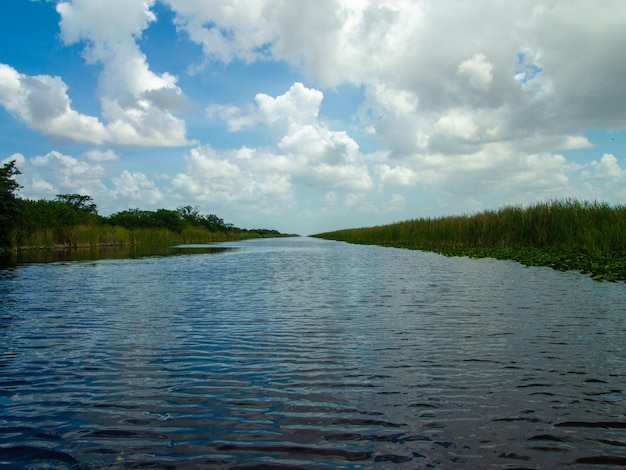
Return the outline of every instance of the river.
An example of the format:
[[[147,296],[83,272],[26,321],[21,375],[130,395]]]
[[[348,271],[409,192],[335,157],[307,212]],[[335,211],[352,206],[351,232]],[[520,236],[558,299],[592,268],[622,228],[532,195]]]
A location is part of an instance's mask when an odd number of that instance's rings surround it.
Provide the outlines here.
[[[181,247],[169,255],[17,264],[0,270],[0,468],[112,469],[117,468],[310,469],[546,468],[615,468],[626,464],[626,284],[597,283],[580,274],[487,259],[449,258],[433,253],[342,243],[301,237],[225,243],[214,247]]]

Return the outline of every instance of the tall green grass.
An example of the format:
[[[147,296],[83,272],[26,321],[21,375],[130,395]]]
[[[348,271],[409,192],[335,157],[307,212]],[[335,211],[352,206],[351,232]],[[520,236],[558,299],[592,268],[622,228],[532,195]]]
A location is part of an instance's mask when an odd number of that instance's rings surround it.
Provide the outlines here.
[[[164,246],[185,243],[209,243],[260,237],[257,232],[216,232],[200,227],[186,227],[179,233],[163,228],[148,228],[128,229],[121,227],[104,224],[100,225],[80,225],[52,228],[41,228],[26,232],[16,232],[13,237],[12,246],[18,249],[29,248],[45,249],[129,245],[154,246]]]
[[[583,202],[573,199],[553,200],[527,207],[511,206],[475,214],[434,218],[421,218],[380,226],[342,230],[320,234],[315,236],[359,243],[372,243],[388,245],[417,246],[505,247],[577,248],[595,252],[606,252],[626,249],[626,206],[613,206],[599,202]]]
[[[445,254],[493,257],[515,259],[524,263],[546,265],[565,269],[570,268],[593,273],[608,272],[608,277],[626,278],[626,206],[620,205],[613,206],[602,202],[587,202],[574,199],[551,200],[526,207],[510,206],[474,214],[433,218],[420,218],[381,226],[340,230],[314,235],[318,237],[355,243],[374,244],[435,251]]]

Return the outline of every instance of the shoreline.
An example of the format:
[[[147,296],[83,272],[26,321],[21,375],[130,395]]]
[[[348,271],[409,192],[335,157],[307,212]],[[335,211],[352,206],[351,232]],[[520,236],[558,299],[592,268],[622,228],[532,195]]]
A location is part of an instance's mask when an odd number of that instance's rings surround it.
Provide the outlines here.
[[[544,266],[563,271],[579,271],[597,281],[626,281],[626,205],[611,206],[607,203],[595,201],[591,202],[572,199],[550,200],[526,207],[516,206],[505,206],[497,210],[488,210],[476,214],[413,219],[386,225],[338,230],[314,235],[318,237],[352,243],[370,244],[434,252],[449,256],[467,256],[471,258],[490,258],[516,261],[527,266]]]
[[[11,253],[16,253],[38,251],[68,251],[84,249],[101,248],[110,248],[130,246],[139,246],[140,244],[136,242],[122,242],[118,243],[108,243],[86,244],[70,244],[38,245],[27,245],[12,247],[2,252],[6,254]]]
[[[402,242],[390,243],[381,243],[357,241],[346,241],[349,243],[375,245],[396,248],[432,252],[451,257],[467,257],[475,259],[486,258],[515,261],[526,266],[547,267],[560,271],[576,271],[589,276],[592,280],[613,282],[622,281],[626,282],[626,251],[607,253],[591,253],[582,249],[523,247],[481,247],[445,246],[428,245],[420,246]]]

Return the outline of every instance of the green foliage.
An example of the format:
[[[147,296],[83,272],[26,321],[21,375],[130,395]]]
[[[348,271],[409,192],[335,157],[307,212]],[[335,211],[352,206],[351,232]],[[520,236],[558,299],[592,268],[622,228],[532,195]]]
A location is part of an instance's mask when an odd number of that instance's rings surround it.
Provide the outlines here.
[[[39,248],[66,247],[79,247],[128,244],[137,245],[169,245],[181,243],[202,243],[268,236],[280,236],[279,232],[267,230],[251,231],[241,229],[225,222],[215,214],[201,215],[195,207],[189,206],[180,207],[176,210],[160,209],[153,211],[130,209],[118,212],[108,217],[100,217],[95,203],[90,195],[70,194],[60,194],[53,200],[19,200],[14,193],[20,187],[12,178],[19,173],[14,161],[5,165],[0,171],[0,248],[14,248],[35,247]]]
[[[136,209],[129,209],[115,213],[104,219],[106,222],[112,225],[119,226],[128,229],[146,228],[150,226],[150,211],[144,211],[134,208]]]
[[[177,232],[178,233],[182,232],[183,226],[183,222],[179,216],[178,212],[174,210],[158,209],[153,213],[152,218],[153,227],[160,228],[164,228],[173,232]]]
[[[209,214],[200,220],[200,224],[210,230],[221,231],[228,231],[234,228],[232,224],[227,224],[220,218],[214,214]]]
[[[135,209],[129,209],[127,210],[118,212],[104,219],[107,223],[123,227],[129,229],[149,228],[156,229],[166,229],[178,233],[182,232],[184,225],[184,221],[179,212],[174,210],[160,209],[154,211],[150,211]]]
[[[96,224],[101,223],[102,218],[90,210],[86,210],[77,208],[73,205],[57,200],[40,200],[23,200],[22,205],[23,209],[20,227],[24,230],[30,230],[42,228],[65,227],[81,224]]]
[[[611,279],[626,279],[626,206],[612,206],[599,202],[583,202],[573,199],[567,199],[563,201],[553,200],[525,208],[518,206],[508,206],[495,211],[487,211],[472,215],[452,216],[437,218],[423,218],[375,227],[343,230],[315,235],[319,237],[356,243],[375,244],[433,251],[449,255],[514,259],[528,265],[542,265],[562,269],[574,269]]]
[[[15,165],[15,159],[3,165],[0,169],[0,248],[10,246],[13,232],[17,226],[20,209],[20,203],[16,195],[16,193],[20,186],[13,178],[21,173]]]
[[[181,219],[188,224],[195,225],[200,225],[202,221],[202,217],[199,213],[197,207],[192,206],[188,205],[186,206],[182,206],[177,208],[178,214]]]
[[[197,208],[190,206],[184,206],[174,210],[159,209],[156,211],[148,211],[136,209],[130,209],[113,214],[104,220],[113,225],[118,225],[129,229],[144,228],[165,228],[174,232],[181,233],[184,229],[192,227],[199,228],[213,232],[227,232],[231,231],[238,232],[242,230],[235,227],[231,224],[227,224],[220,218],[214,214],[210,214],[203,216],[198,212]]]
[[[57,195],[55,200],[67,206],[75,211],[75,212],[85,214],[97,215],[97,206],[94,202],[91,196],[87,195],[73,194],[61,194]]]

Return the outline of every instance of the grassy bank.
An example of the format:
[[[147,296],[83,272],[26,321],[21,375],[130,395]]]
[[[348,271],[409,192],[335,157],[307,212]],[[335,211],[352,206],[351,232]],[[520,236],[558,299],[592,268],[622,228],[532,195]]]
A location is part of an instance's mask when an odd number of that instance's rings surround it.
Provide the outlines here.
[[[577,270],[590,275],[597,280],[626,280],[626,206],[614,206],[598,202],[585,202],[569,199],[562,201],[550,201],[527,207],[509,206],[497,210],[468,215],[416,219],[375,227],[340,230],[315,235],[316,237],[344,241],[352,243],[374,244],[436,252],[450,256],[491,257],[501,259],[512,259],[524,264],[534,266],[548,266],[561,270]]]
[[[120,211],[105,217],[100,215],[95,202],[90,195],[78,194],[57,194],[54,200],[40,199],[22,199],[16,195],[21,186],[14,179],[21,173],[13,160],[0,167],[0,253],[15,252],[30,249],[71,249],[83,247],[128,246],[165,246],[177,244],[207,243],[265,237],[287,236],[275,230],[265,229],[244,230],[226,222],[215,214],[200,214],[197,208],[189,205],[171,209],[142,210],[136,207]]]
[[[264,234],[251,231],[212,231],[199,227],[186,227],[179,232],[169,230],[165,228],[141,228],[131,229],[103,224],[104,225],[79,225],[66,227],[44,228],[26,232],[16,232],[12,244],[13,250],[34,249],[51,249],[60,248],[67,249],[85,247],[134,245],[143,246],[163,246],[190,243],[210,243],[263,237]]]

